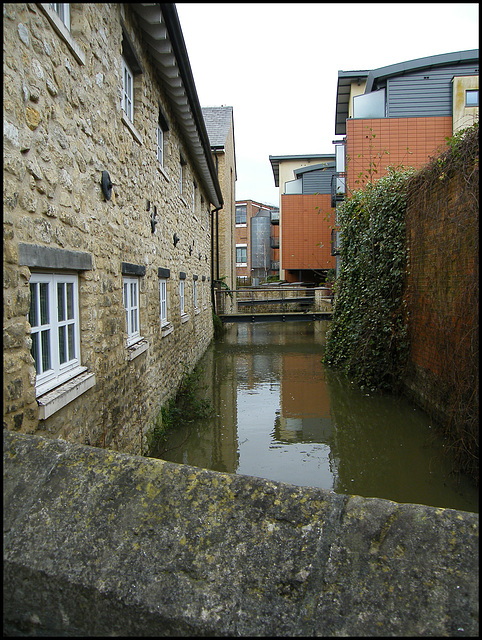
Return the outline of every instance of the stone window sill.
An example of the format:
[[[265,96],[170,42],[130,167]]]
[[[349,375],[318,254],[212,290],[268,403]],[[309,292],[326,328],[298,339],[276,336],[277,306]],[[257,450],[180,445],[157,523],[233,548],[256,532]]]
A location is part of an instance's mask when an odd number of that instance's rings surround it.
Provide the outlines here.
[[[183,196],[181,194],[180,198],[182,202],[186,207],[188,206],[187,202]]]
[[[86,370],[81,374],[62,384],[58,387],[37,398],[39,406],[39,419],[45,420],[95,385],[95,374]]]
[[[85,65],[85,56],[83,51],[77,43],[72,37],[69,31],[49,3],[39,3],[41,9],[42,9],[50,23],[56,32],[65,42],[79,64]]]
[[[128,118],[124,111],[122,111],[122,115],[121,117],[122,121],[126,126],[135,140],[141,145],[143,144],[143,140],[141,135],[136,129],[132,123]]]
[[[172,323],[169,322],[161,327],[161,338],[163,338],[173,332],[174,328],[172,324]]]
[[[147,340],[142,337],[139,341],[127,347],[128,356],[128,360],[132,361],[147,350],[149,345]]]
[[[182,324],[186,323],[189,319],[190,318],[189,314],[183,314],[181,317],[181,322]]]
[[[166,171],[159,162],[157,165],[157,167],[158,171],[163,175],[167,182],[170,182],[170,179]]]
[[[201,309],[199,308],[195,308],[194,312],[196,316],[197,315],[200,313]]]

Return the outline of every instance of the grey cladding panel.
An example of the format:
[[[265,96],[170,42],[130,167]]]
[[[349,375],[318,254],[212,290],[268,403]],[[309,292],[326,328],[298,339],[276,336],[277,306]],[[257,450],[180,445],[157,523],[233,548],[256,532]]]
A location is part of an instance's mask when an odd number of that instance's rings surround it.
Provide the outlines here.
[[[317,193],[324,194],[331,194],[331,177],[335,171],[332,167],[327,169],[323,170],[312,171],[304,173],[302,177],[303,181],[303,185],[302,194],[313,194]]]
[[[478,72],[472,63],[464,65],[453,65],[449,67],[422,70],[414,73],[387,79],[387,114],[389,118],[452,116],[452,103],[453,87],[452,80],[455,75],[472,75]]]

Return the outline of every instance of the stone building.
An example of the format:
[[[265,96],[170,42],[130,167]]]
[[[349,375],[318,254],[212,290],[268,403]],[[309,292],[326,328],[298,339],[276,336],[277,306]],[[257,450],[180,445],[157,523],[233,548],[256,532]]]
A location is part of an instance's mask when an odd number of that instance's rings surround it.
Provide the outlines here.
[[[195,365],[212,338],[211,271],[211,235],[214,211],[223,207],[223,199],[179,21],[174,4],[4,4],[4,428],[136,453],[146,453],[146,435],[160,415],[161,406],[174,394],[184,373]]]
[[[230,289],[234,289],[236,285],[235,248],[234,240],[235,234],[235,191],[236,169],[233,110],[231,106],[202,107],[205,123],[210,142],[217,174],[221,187],[224,205],[220,212],[216,211],[213,221],[213,278],[222,280]]]

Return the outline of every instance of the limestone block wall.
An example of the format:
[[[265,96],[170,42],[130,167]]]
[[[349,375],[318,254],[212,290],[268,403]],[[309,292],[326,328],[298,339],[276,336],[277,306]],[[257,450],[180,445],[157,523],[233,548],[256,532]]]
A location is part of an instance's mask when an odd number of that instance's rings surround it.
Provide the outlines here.
[[[211,239],[209,225],[209,199],[196,172],[174,116],[147,55],[134,14],[123,4],[70,4],[70,32],[65,38],[39,3],[4,4],[4,427],[133,452],[145,452],[145,436],[165,400],[175,391],[186,368],[192,368],[213,336],[211,304]],[[29,320],[31,274],[41,271],[50,272],[57,256],[63,269],[78,276],[80,327],[80,360],[88,379],[82,393],[45,419],[40,419]],[[123,276],[133,270],[139,281],[139,307],[141,342],[134,348],[128,349],[126,317],[123,300]],[[122,78],[121,56],[128,43],[142,72],[134,75],[134,117],[131,125],[121,110]],[[167,278],[167,326],[160,328],[159,268]],[[164,166],[157,161],[157,127],[161,110],[169,125],[164,137]],[[102,171],[108,171],[113,184],[111,200],[106,200],[101,188]],[[179,280],[185,280],[185,315],[180,315]],[[186,163],[183,167],[183,194],[180,190],[180,154]],[[193,291],[195,281],[198,289],[198,307],[194,308]],[[155,211],[157,223],[152,232],[151,217]],[[173,240],[175,232],[180,239],[175,246]]]
[[[291,485],[248,476],[226,474],[34,436],[4,432],[4,635],[101,636],[285,636],[289,637],[390,636],[478,636],[478,514],[336,494],[321,489]]]

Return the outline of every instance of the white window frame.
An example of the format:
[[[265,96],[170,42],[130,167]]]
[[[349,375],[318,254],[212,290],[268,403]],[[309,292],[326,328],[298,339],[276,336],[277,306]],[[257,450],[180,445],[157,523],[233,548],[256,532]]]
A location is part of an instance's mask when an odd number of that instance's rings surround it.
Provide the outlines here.
[[[70,3],[49,3],[52,8],[59,17],[59,18],[69,32],[70,30]]]
[[[185,281],[186,280],[182,279],[179,282],[179,290],[180,306],[180,310],[181,316],[186,314],[185,313]]]
[[[161,167],[165,166],[164,165],[164,132],[160,124],[158,122],[157,127],[157,159]]]
[[[179,164],[180,168],[179,186],[179,190],[181,197],[183,194],[183,169],[184,165],[182,161],[181,160]]]
[[[68,273],[50,273],[32,272],[30,280],[31,296],[31,305],[28,317],[31,327],[31,336],[32,342],[31,353],[34,358],[37,372],[36,381],[36,392],[37,396],[41,395],[66,381],[86,369],[80,366],[80,333],[79,292],[78,275]],[[72,285],[70,310],[67,306],[67,296],[64,296],[61,316],[59,312],[60,299],[59,294],[59,287],[66,291],[66,285]],[[40,289],[41,285],[45,285],[48,293],[46,303],[42,314],[41,310]],[[67,358],[62,362],[60,334],[64,336],[64,342]],[[49,356],[49,362],[42,363],[42,354],[48,350]]]
[[[167,313],[168,310],[167,305],[167,278],[159,278],[160,303],[160,323],[162,327],[168,324]]]
[[[198,306],[198,293],[197,280],[193,280],[193,296],[194,308],[196,309],[200,308]]]
[[[127,337],[127,346],[130,346],[141,340],[140,327],[139,298],[139,289],[140,283],[138,277],[123,276],[123,302],[126,315]]]
[[[192,204],[192,208],[193,214],[195,217],[196,211],[196,204],[197,188],[196,184],[193,180],[193,187]]]
[[[478,89],[466,89],[465,94],[465,107],[478,107],[479,105],[479,94]],[[474,96],[474,98],[476,93],[476,102],[469,102],[469,96]]]
[[[247,244],[236,244],[236,266],[247,266]],[[238,249],[245,249],[246,251],[246,261],[244,262],[238,262],[237,257],[238,259]]]
[[[134,74],[122,55],[122,108],[128,120],[133,124],[134,108]]]

